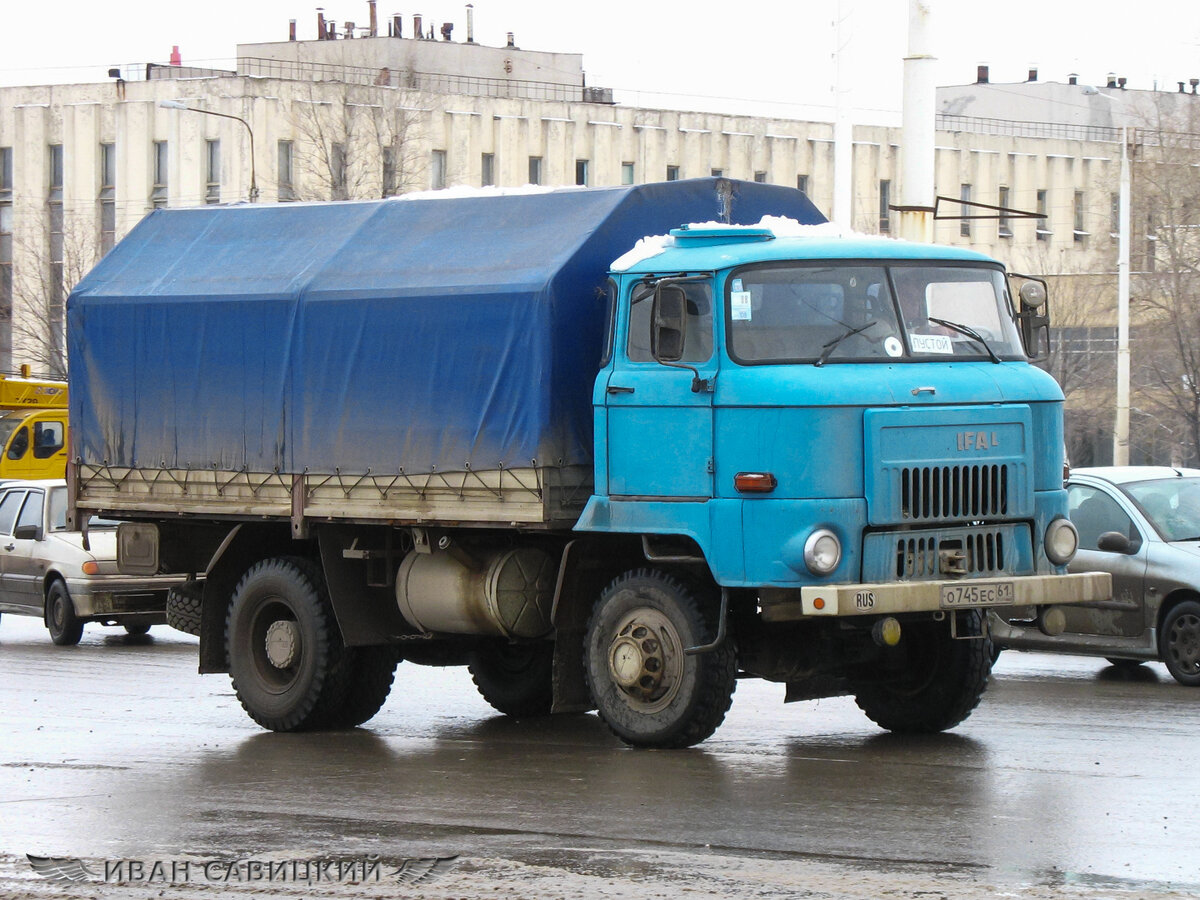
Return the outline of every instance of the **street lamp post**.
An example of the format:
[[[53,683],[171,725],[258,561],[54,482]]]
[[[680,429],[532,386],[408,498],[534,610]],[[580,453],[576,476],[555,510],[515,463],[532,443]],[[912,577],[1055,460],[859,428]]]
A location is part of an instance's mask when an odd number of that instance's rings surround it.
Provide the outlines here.
[[[236,120],[245,126],[249,136],[250,148],[250,167],[251,171],[249,195],[249,202],[253,203],[257,201],[258,195],[256,179],[254,143],[254,136],[252,128],[246,120],[238,116],[189,106],[178,101],[164,99],[158,101],[158,106],[162,108],[192,111],[203,114]]]

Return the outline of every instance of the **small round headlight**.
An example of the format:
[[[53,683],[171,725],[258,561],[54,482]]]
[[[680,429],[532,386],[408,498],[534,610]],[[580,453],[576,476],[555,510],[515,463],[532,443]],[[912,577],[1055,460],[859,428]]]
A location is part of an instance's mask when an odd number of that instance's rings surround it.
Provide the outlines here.
[[[1078,548],[1078,534],[1076,528],[1067,518],[1059,517],[1050,522],[1046,530],[1044,546],[1047,558],[1056,565],[1065,565],[1074,557]]]
[[[822,576],[827,575],[834,571],[840,562],[841,554],[841,546],[837,537],[829,529],[818,529],[811,534],[805,542],[804,551],[804,560],[807,567],[813,574]]]

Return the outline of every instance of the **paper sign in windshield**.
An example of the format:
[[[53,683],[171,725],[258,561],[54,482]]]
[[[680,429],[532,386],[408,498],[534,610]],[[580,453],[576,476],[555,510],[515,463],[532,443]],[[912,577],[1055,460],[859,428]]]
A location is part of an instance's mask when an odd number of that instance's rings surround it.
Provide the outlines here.
[[[732,320],[737,321],[750,321],[752,318],[752,308],[751,292],[735,290],[731,292],[731,312]]]
[[[950,337],[945,335],[932,335],[910,334],[910,345],[914,353],[948,354],[952,355],[954,351]]]

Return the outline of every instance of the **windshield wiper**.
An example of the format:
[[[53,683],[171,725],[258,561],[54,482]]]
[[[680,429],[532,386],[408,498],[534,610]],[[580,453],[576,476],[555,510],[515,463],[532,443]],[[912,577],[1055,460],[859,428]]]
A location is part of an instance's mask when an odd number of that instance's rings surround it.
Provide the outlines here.
[[[813,365],[818,367],[823,366],[832,353],[843,341],[852,336],[860,333],[877,324],[878,320],[874,320],[858,327],[850,328],[837,337],[823,345],[821,354]]]
[[[1001,360],[978,332],[968,326],[932,316],[928,316],[928,321],[933,322],[958,332],[975,341],[984,348],[993,363],[999,364]]]

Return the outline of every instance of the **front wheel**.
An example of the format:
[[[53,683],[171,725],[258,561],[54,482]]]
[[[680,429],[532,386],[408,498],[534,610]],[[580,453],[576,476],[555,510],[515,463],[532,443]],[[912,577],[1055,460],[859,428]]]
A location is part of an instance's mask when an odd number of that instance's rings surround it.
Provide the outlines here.
[[[85,624],[77,616],[66,585],[56,578],[51,584],[47,592],[45,612],[45,621],[54,644],[61,646],[74,646],[80,642]]]
[[[905,625],[899,645],[883,650],[880,664],[867,676],[856,680],[853,685],[856,703],[870,719],[884,729],[906,733],[934,733],[952,728],[967,719],[979,702],[986,688],[992,660],[992,644],[982,635],[983,617],[978,611],[971,611],[958,617],[958,639],[951,636],[948,622],[927,621]]]
[[[604,591],[594,609],[586,631],[585,673],[594,703],[606,724],[621,739],[632,746],[677,748],[694,745],[708,738],[718,727],[729,709],[736,684],[736,653],[729,639],[710,652],[687,656],[684,649],[708,642],[717,625],[704,617],[697,594],[678,579],[658,570],[638,569],[616,579]]]
[[[1188,600],[1178,604],[1172,608],[1165,618],[1160,638],[1160,654],[1170,673],[1179,683],[1188,686],[1200,686],[1200,603]]]
[[[248,715],[266,729],[283,732],[310,730],[330,726],[337,718],[351,674],[319,569],[306,559],[289,557],[263,560],[248,570],[236,586],[226,622],[227,649],[234,690]]]

